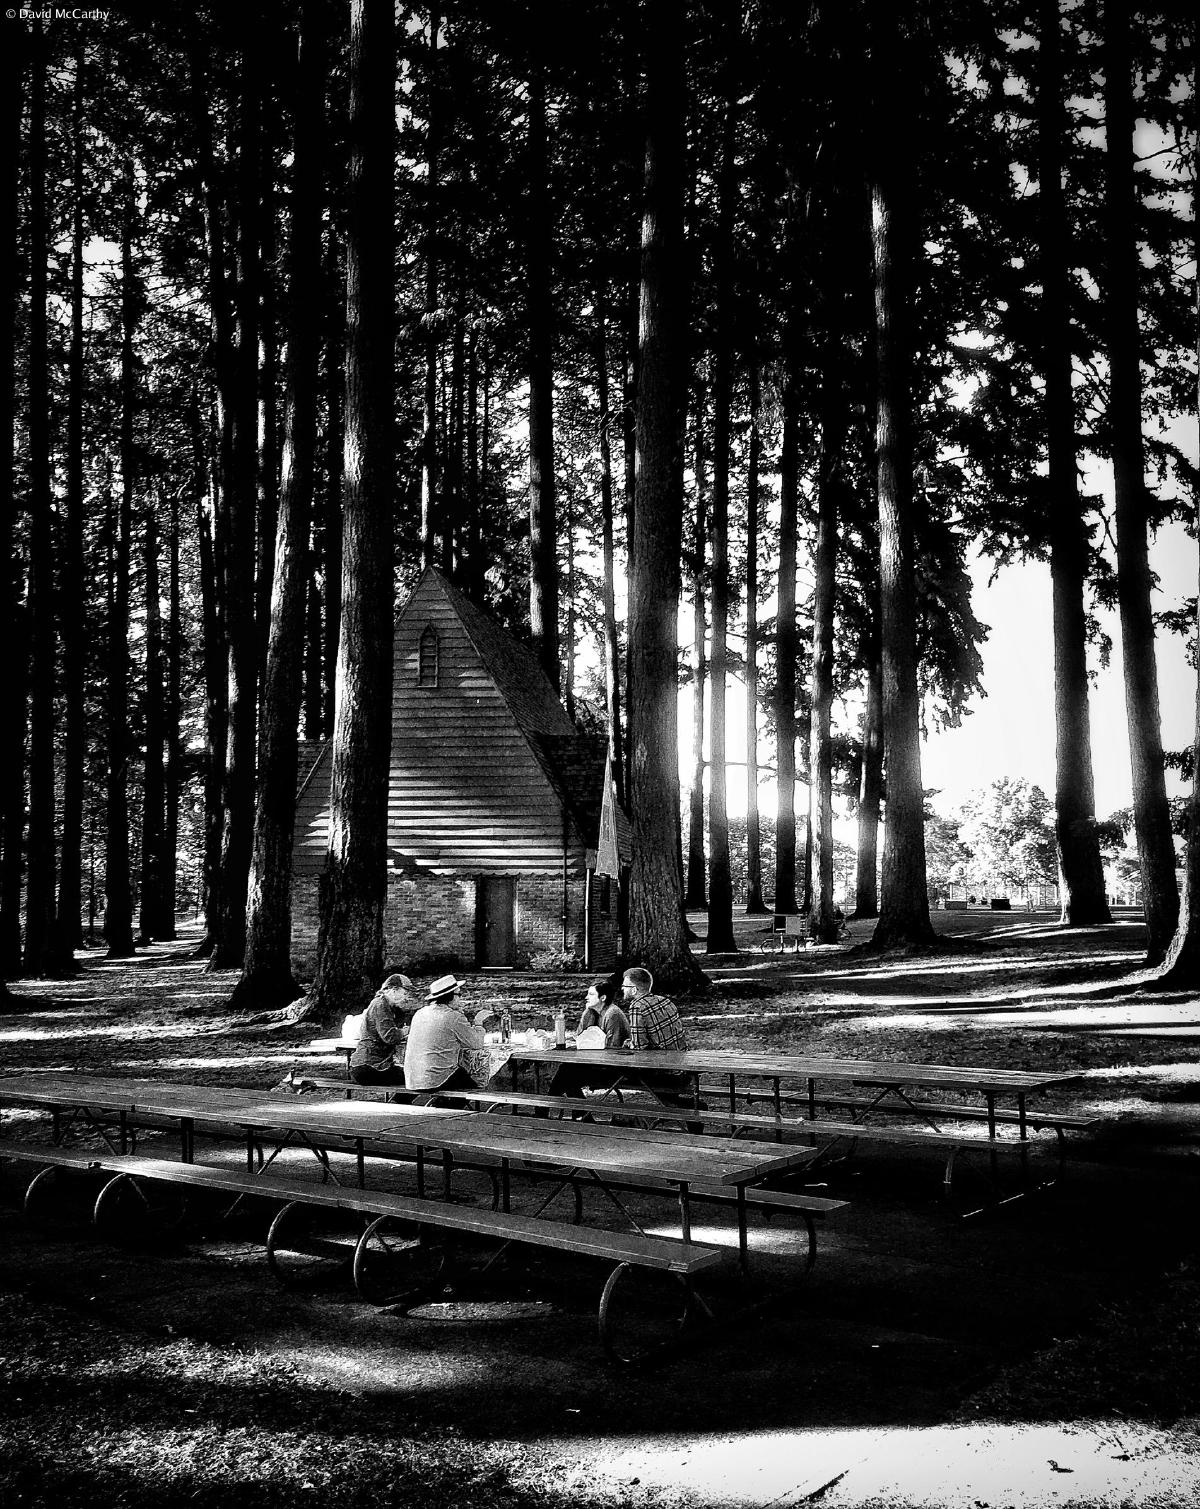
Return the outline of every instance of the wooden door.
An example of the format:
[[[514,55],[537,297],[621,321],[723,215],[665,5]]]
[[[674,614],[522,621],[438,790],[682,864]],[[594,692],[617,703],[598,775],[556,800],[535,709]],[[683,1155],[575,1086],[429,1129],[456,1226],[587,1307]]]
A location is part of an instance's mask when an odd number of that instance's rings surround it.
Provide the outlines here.
[[[477,958],[479,967],[504,967],[513,965],[515,946],[515,917],[516,883],[512,877],[481,877],[477,880],[476,901],[476,930]]]

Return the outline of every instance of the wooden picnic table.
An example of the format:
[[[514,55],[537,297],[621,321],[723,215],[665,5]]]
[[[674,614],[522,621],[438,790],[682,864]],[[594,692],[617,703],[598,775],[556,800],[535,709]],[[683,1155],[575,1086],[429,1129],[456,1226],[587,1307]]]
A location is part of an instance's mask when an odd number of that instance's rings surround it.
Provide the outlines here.
[[[133,1127],[174,1122],[180,1131],[182,1160],[193,1162],[196,1129],[236,1126],[245,1134],[248,1171],[263,1140],[275,1144],[265,1168],[286,1145],[307,1147],[326,1163],[329,1150],[352,1151],[356,1156],[359,1186],[365,1187],[367,1153],[386,1158],[416,1156],[419,1193],[423,1193],[422,1165],[430,1153],[449,1160],[483,1160],[499,1166],[503,1209],[509,1209],[511,1171],[531,1166],[561,1172],[564,1185],[580,1180],[597,1184],[613,1198],[608,1181],[653,1189],[656,1183],[673,1187],[678,1195],[683,1241],[690,1241],[690,1190],[693,1185],[727,1188],[737,1201],[740,1258],[747,1254],[746,1191],[768,1177],[801,1167],[814,1156],[811,1148],[754,1145],[638,1128],[529,1118],[497,1120],[462,1110],[361,1101],[318,1102],[276,1099],[257,1091],[69,1074],[0,1077],[0,1105],[40,1107],[53,1113],[57,1142],[71,1121],[101,1129],[115,1117],[122,1152]]]
[[[1005,1104],[1012,1103],[1020,1140],[1028,1138],[1028,1103],[1031,1096],[1078,1081],[1080,1074],[1047,1073],[961,1065],[936,1065],[898,1061],[717,1050],[660,1051],[537,1049],[515,1045],[510,1060],[532,1065],[535,1088],[540,1089],[541,1066],[594,1066],[616,1075],[616,1088],[625,1083],[635,1087],[643,1075],[679,1074],[692,1079],[694,1101],[699,1102],[702,1075],[726,1081],[730,1114],[736,1114],[737,1099],[746,1096],[746,1081],[769,1081],[776,1115],[780,1116],[785,1085],[799,1081],[808,1117],[816,1120],[826,1086],[845,1087],[867,1092],[854,1114],[858,1122],[888,1111],[918,1116],[932,1124],[932,1115],[938,1108],[914,1100],[915,1091],[955,1092],[978,1098],[986,1113],[989,1136],[994,1137]]]

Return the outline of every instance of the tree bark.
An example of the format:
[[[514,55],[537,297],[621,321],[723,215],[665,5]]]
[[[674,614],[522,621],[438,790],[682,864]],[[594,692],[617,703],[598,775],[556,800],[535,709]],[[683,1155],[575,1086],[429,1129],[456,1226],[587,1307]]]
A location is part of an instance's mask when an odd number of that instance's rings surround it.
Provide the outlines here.
[[[878,839],[882,793],[883,753],[882,667],[877,635],[873,635],[872,649],[866,675],[867,692],[862,727],[862,767],[857,822],[856,891],[854,919],[878,917]]]
[[[694,471],[696,487],[696,505],[691,566],[693,605],[693,631],[694,665],[692,689],[692,774],[689,794],[685,908],[703,909],[707,906],[704,831],[704,771],[705,696],[708,677],[706,645],[706,612],[704,576],[706,550],[707,468],[704,445],[705,402],[703,384],[698,389],[694,428]]]
[[[1153,983],[1158,988],[1196,990],[1200,985],[1200,668],[1198,664],[1192,756],[1192,788],[1187,808],[1188,830],[1184,861],[1185,881],[1178,924],[1164,961],[1157,971]],[[1193,258],[1197,269],[1194,281],[1195,338],[1198,359],[1200,355],[1200,158],[1193,156]],[[1196,139],[1200,141],[1200,30],[1193,22],[1192,129]],[[1193,499],[1193,518],[1200,532],[1200,484],[1196,484]],[[1197,411],[1200,412],[1200,367],[1197,363]],[[1197,594],[1196,630],[1200,635],[1200,598]]]
[[[796,571],[797,567],[799,404],[795,372],[789,359],[783,390],[783,421],[780,478],[779,568],[777,590],[775,711],[777,803],[775,831],[775,865],[774,912],[792,914],[797,911],[795,790],[796,778],[796,691],[798,648],[798,633],[796,621]]]
[[[144,770],[142,805],[139,943],[161,936],[161,884],[162,836],[165,825],[165,780],[164,776],[165,718],[157,517],[157,499],[152,491],[146,498],[143,546],[144,573],[143,577],[145,616],[143,724],[144,730]]]
[[[341,282],[336,238],[330,234],[327,250],[327,283],[331,289],[329,323],[325,352],[326,375],[325,489],[323,503],[323,540],[324,624],[323,669],[324,704],[321,737],[332,738],[341,611],[342,549],[343,530],[342,511],[344,431],[343,408],[344,388],[345,310],[339,293]]]
[[[72,118],[72,162],[70,340],[67,369],[66,482],[60,552],[59,622],[62,652],[62,811],[58,900],[52,954],[55,973],[75,968],[74,952],[82,943],[82,827],[87,728],[84,688],[86,652],[85,631],[87,592],[84,563],[83,413],[84,403],[84,285],[83,270],[84,230],[83,107],[84,103],[85,49],[81,42],[76,52]]]
[[[106,783],[105,906],[103,931],[110,959],[134,955],[132,889],[131,885],[128,798],[131,761],[131,740],[129,728],[129,677],[130,577],[133,500],[136,481],[134,434],[137,394],[134,353],[142,296],[134,265],[135,202],[132,165],[126,168],[122,235],[121,356],[120,386],[121,398],[120,443],[121,489],[114,532],[108,620],[107,669],[107,721],[108,741]]]
[[[924,834],[924,797],[921,772],[919,695],[916,670],[911,383],[912,351],[911,302],[915,293],[914,258],[918,242],[912,203],[910,104],[900,53],[904,38],[897,16],[892,11],[876,17],[871,59],[877,127],[871,182],[872,243],[875,290],[875,338],[877,375],[876,446],[880,547],[884,754],[887,794],[880,916],[872,940],[880,948],[928,943],[934,939],[928,904]]]
[[[839,929],[833,902],[832,708],[834,691],[833,665],[838,539],[838,474],[845,435],[841,412],[842,398],[833,342],[828,340],[824,353],[816,547],[814,552],[813,657],[811,676],[810,757],[810,811],[815,814],[816,885],[814,903],[808,914],[808,935],[820,944],[836,943]]]
[[[1139,199],[1134,175],[1134,111],[1129,0],[1104,0],[1107,284],[1106,295],[1110,381],[1109,423],[1114,473],[1118,592],[1124,685],[1132,772],[1133,805],[1150,964],[1160,963],[1175,933],[1179,912],[1174,845],[1165,783],[1152,599],[1153,582],[1148,553],[1148,503],[1143,452],[1139,317]]]
[[[735,253],[735,203],[737,190],[736,139],[737,82],[734,70],[740,43],[741,5],[723,6],[728,49],[724,93],[716,237],[716,305],[714,339],[712,542],[712,657],[709,732],[709,890],[706,953],[725,954],[736,952],[732,913],[733,903],[727,798],[726,725],[730,596],[729,525],[732,409],[734,394],[733,266]]]
[[[387,799],[391,743],[393,652],[392,505],[394,478],[395,39],[392,0],[352,0],[349,66],[350,82],[348,216],[346,244],[346,362],[344,540],[336,711],[332,761],[330,846],[321,885],[317,972],[303,1015],[331,1020],[364,1004],[378,985],[383,962],[383,917],[387,885]]]
[[[0,979],[18,974],[21,962],[21,895],[25,809],[25,743],[27,714],[25,625],[22,607],[23,569],[17,545],[17,500],[15,490],[15,430],[10,422],[0,427],[0,623],[8,643],[5,715],[0,726]],[[0,153],[4,210],[10,232],[3,237],[5,307],[0,325],[0,371],[3,375],[11,414],[19,410],[21,391],[15,362],[23,264],[19,227],[21,210],[18,165],[21,160],[23,110],[25,98],[24,76],[29,34],[23,25],[10,26],[0,57],[0,97],[4,102],[4,131],[9,150]]]
[[[165,638],[166,643],[164,821],[159,869],[160,889],[159,937],[167,941],[175,938],[179,820],[183,757],[182,698],[183,629],[181,617],[180,534],[179,491],[173,488],[170,501],[168,552],[168,594],[169,616]]]
[[[307,545],[314,487],[316,447],[316,404],[320,348],[319,329],[310,315],[320,296],[323,132],[322,98],[325,61],[319,0],[304,0],[300,14],[294,96],[294,155],[295,173],[288,250],[286,384],[282,475],[272,589],[272,609],[259,729],[259,779],[246,921],[247,941],[245,967],[232,996],[232,1004],[287,1004],[301,993],[291,968],[291,886],[297,771],[297,731],[301,705]]]
[[[438,60],[439,11],[431,6],[429,18],[428,105],[424,245],[425,276],[423,425],[421,447],[421,539],[422,561],[426,567],[434,563],[438,504],[438,371],[439,339],[437,320],[439,293],[439,267],[437,253],[437,222],[440,163],[440,129],[441,119]]]
[[[620,680],[620,650],[615,608],[615,565],[612,467],[610,433],[612,419],[609,404],[605,300],[603,291],[598,298],[597,325],[597,382],[599,413],[599,442],[601,466],[602,549],[605,683],[609,737],[609,750],[615,791],[620,799],[624,791],[624,740],[622,724]]]
[[[1078,491],[1069,312],[1068,231],[1062,173],[1067,124],[1063,100],[1061,24],[1057,0],[1040,0],[1037,93],[1043,350],[1046,413],[1053,608],[1056,744],[1056,829],[1062,885],[1062,922],[1083,925],[1111,922],[1096,831],[1087,670],[1084,595],[1088,548]]]
[[[200,889],[206,917],[206,941],[199,950],[206,953],[218,885],[222,823],[221,797],[227,729],[227,658],[222,571],[221,515],[218,503],[219,484],[216,467],[210,465],[204,444],[198,403],[193,403],[191,418],[192,430],[196,541],[201,612],[205,747],[204,774],[204,834]]]
[[[747,773],[746,784],[746,915],[760,915],[766,912],[762,881],[761,836],[758,791],[758,676],[757,658],[758,638],[758,549],[761,451],[761,394],[757,350],[752,350],[750,362],[750,402],[746,516],[746,661],[745,678]]]
[[[23,969],[27,975],[42,976],[51,968],[55,901],[55,618],[48,365],[48,287],[49,227],[47,204],[46,95],[48,62],[46,38],[40,22],[35,22],[30,100],[29,213],[29,280],[30,284],[28,377],[29,583],[28,619],[30,642],[29,732],[30,736],[28,846]]]
[[[686,932],[679,861],[679,805],[676,662],[682,533],[686,331],[683,242],[684,10],[680,0],[661,0],[645,13],[647,131],[640,287],[640,354],[636,409],[636,507],[631,552],[630,617],[630,776],[634,832],[630,909],[630,948],[637,960],[652,970],[661,990],[701,985],[704,979],[691,956]]]
[[[258,32],[259,16],[246,17],[241,63],[236,164],[235,328],[231,452],[232,473],[224,487],[227,552],[225,562],[225,621],[228,650],[228,689],[221,856],[209,969],[239,968],[244,961],[246,901],[253,837],[256,746],[258,654],[254,593],[258,462],[259,339],[262,298],[262,272],[260,250],[262,101],[260,77],[263,41]]]
[[[534,61],[530,80],[527,137],[527,178],[529,205],[526,239],[526,314],[528,330],[529,433],[530,624],[533,643],[541,665],[556,692],[560,685],[558,625],[557,554],[553,413],[553,352],[554,312],[551,284],[552,220],[550,202],[545,73],[541,61]]]

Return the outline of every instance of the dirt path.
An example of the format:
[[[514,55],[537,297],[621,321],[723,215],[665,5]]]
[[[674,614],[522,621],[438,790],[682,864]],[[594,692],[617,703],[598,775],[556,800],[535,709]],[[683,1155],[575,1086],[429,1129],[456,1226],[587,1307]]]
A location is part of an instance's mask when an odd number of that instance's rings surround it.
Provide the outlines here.
[[[832,1190],[852,1203],[824,1232],[814,1278],[761,1319],[647,1375],[612,1374],[594,1341],[595,1278],[551,1261],[527,1261],[492,1288],[408,1317],[372,1311],[342,1293],[298,1295],[280,1289],[265,1271],[256,1232],[151,1252],[116,1252],[73,1225],[54,1235],[14,1214],[14,1180],[6,1175],[0,1267],[0,1504],[294,1503],[599,1504],[918,1505],[1200,1504],[1200,1227],[1195,1189],[1200,1145],[1200,1044],[1116,1035],[1103,1017],[1060,1002],[1087,971],[1116,974],[1138,957],[1140,930],[1128,923],[1087,936],[1026,919],[953,918],[956,951],[906,964],[819,951],[781,961],[748,954],[715,966],[716,990],[691,1013],[694,1042],[1078,1069],[1083,1078],[1068,1100],[1105,1116],[1103,1131],[1078,1141],[1056,1196],[965,1226],[946,1217],[933,1164],[871,1156],[837,1174]],[[265,1087],[280,1082],[306,1032],[229,1019],[223,1009],[232,977],[207,974],[181,944],[116,967],[91,958],[76,981],[21,986],[25,1010],[0,1019],[4,1070],[64,1068]],[[517,978],[471,982],[477,993],[503,988],[522,1012],[539,1013],[579,982]],[[9,1117],[10,1131],[32,1133],[32,1118]]]

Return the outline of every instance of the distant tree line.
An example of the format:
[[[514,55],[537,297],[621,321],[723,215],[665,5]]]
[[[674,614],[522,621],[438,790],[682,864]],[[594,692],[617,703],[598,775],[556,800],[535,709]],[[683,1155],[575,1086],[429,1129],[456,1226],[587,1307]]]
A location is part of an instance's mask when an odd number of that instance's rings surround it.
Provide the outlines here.
[[[235,11],[203,1],[149,18],[112,12],[88,22],[6,20],[7,365],[13,409],[0,478],[0,594],[9,672],[0,750],[0,977],[68,972],[98,884],[110,957],[173,934],[182,874],[197,875],[212,965],[240,968],[239,1002],[291,1001],[289,882],[298,739],[332,740],[332,827],[311,1011],[332,1017],[374,985],[381,965],[393,603],[429,562],[531,643],[574,718],[604,727],[635,831],[630,947],[668,981],[696,983],[683,902],[707,905],[709,952],[734,949],[733,909],[805,911],[813,938],[836,938],[833,793],[849,791],[858,817],[856,902],[879,947],[931,943],[920,737],[926,719],[953,725],[979,684],[984,626],[970,601],[970,553],[1050,561],[1057,754],[1053,823],[1065,921],[1108,921],[1092,781],[1087,659],[1097,601],[1119,607],[1133,778],[1132,811],[1153,960],[1196,972],[1196,904],[1180,909],[1159,725],[1150,534],[1168,519],[1194,520],[1197,477],[1166,426],[1196,408],[1194,27],[1175,8],[1110,0],[903,0],[885,7],[854,0],[577,0],[568,27],[549,0],[394,10],[390,0],[249,0]],[[747,687],[745,858],[732,860],[725,740],[729,678]],[[681,813],[676,705],[681,678],[694,695],[692,800]],[[1085,456],[1112,467],[1113,502],[1079,491]],[[777,810],[759,812],[762,769],[773,771]],[[679,607],[691,607],[693,649],[678,646]],[[1194,882],[1200,823],[1191,823],[1187,875]]]

